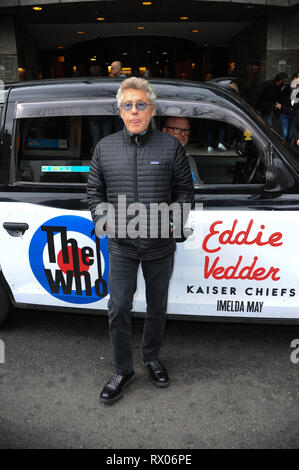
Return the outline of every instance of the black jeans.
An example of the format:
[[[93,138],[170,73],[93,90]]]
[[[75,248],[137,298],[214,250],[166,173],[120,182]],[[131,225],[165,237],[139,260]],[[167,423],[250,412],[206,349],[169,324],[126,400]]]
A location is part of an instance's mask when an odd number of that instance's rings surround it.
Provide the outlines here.
[[[163,338],[166,321],[166,313],[169,281],[173,270],[173,254],[158,259],[142,261],[121,255],[110,254],[109,281],[110,298],[108,304],[109,326],[110,340],[113,352],[115,368],[115,373],[125,375],[133,371],[132,335],[131,330],[131,313],[133,298],[136,288],[138,267],[141,261],[146,290],[147,311],[145,316],[142,343],[142,359],[145,361],[151,361],[159,358],[159,353]]]

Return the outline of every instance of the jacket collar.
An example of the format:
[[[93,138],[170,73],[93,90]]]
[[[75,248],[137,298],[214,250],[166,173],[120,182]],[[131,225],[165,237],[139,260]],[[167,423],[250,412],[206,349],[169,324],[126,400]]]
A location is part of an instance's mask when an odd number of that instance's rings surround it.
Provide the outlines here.
[[[146,133],[140,134],[133,134],[133,135],[129,133],[125,126],[124,125],[123,132],[124,138],[127,143],[133,145],[131,144],[136,144],[139,146],[144,144],[152,133],[152,128],[151,123],[145,132]]]

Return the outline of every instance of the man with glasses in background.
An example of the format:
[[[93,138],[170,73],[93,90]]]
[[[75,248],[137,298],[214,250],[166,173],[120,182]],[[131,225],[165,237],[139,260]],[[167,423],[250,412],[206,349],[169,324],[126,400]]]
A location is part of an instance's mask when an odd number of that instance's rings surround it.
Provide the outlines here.
[[[198,170],[194,159],[187,151],[186,147],[189,141],[189,137],[191,132],[189,119],[182,117],[168,117],[165,124],[163,128],[163,132],[170,134],[176,137],[185,149],[188,159],[190,166],[194,188],[198,188],[200,184],[204,184],[204,183],[199,176]]]
[[[148,371],[150,380],[156,387],[167,387],[169,383],[168,373],[160,360],[159,355],[165,328],[168,291],[169,283],[172,272],[176,242],[171,233],[171,221],[167,220],[168,237],[162,236],[161,220],[157,225],[157,235],[152,236],[149,210],[152,203],[159,204],[166,203],[167,207],[176,202],[182,210],[184,203],[193,204],[193,188],[191,174],[185,152],[177,138],[151,128],[151,119],[155,113],[156,97],[153,87],[144,79],[133,77],[125,80],[121,83],[116,96],[120,114],[124,122],[123,130],[104,138],[97,144],[91,163],[87,189],[89,207],[97,230],[99,219],[96,209],[102,203],[110,203],[114,210],[114,233],[111,232],[111,221],[108,216],[106,227],[109,239],[109,286],[110,298],[108,304],[109,330],[115,368],[115,373],[105,385],[100,395],[101,402],[111,404],[119,400],[134,377],[131,329],[131,309],[137,281],[137,272],[141,263],[145,284],[147,311],[145,316],[142,343],[142,360]],[[136,213],[129,215],[127,209],[131,203],[141,203],[146,209],[146,227],[145,232],[141,215],[137,222],[142,228],[135,239],[127,233],[130,221],[136,218]],[[125,196],[125,204],[119,205],[119,196]],[[184,226],[185,218],[181,217],[180,223]],[[125,236],[121,235],[125,229]]]

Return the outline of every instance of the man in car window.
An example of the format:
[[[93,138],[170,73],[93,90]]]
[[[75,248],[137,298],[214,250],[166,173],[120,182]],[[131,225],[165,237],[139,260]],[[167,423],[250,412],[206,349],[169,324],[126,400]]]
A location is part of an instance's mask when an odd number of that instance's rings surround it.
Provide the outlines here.
[[[166,122],[163,128],[163,132],[170,134],[176,137],[184,148],[189,143],[189,137],[191,132],[189,119],[182,117],[169,117]],[[197,188],[201,184],[204,182],[200,179],[198,172],[195,160],[188,152],[186,148],[185,149],[186,153],[190,166],[194,187]]]
[[[183,148],[176,138],[152,128],[150,123],[156,107],[156,95],[148,80],[132,77],[121,82],[117,95],[118,106],[124,123],[123,130],[104,138],[97,144],[91,163],[87,189],[88,201],[97,233],[102,233],[99,228],[102,218],[99,214],[99,206],[107,204],[108,212],[107,224],[102,226],[107,229],[109,240],[109,286],[110,296],[108,307],[110,339],[114,357],[115,373],[104,387],[99,397],[103,403],[110,404],[120,399],[134,377],[131,330],[131,309],[136,286],[138,269],[141,264],[145,281],[147,308],[144,324],[142,344],[142,360],[148,371],[150,380],[156,387],[166,387],[170,383],[166,369],[158,358],[165,328],[168,291],[169,281],[172,273],[175,248],[176,243],[170,229],[171,221],[167,218],[168,237],[161,236],[162,223],[153,226],[149,213],[154,204],[164,203],[167,207],[175,201],[181,210],[186,202],[189,207],[193,201],[193,189],[190,168]],[[136,210],[140,215],[141,207],[145,209],[145,219],[150,224],[144,224],[144,217],[138,216],[138,236],[132,237],[130,224],[136,219]],[[158,228],[158,234],[150,234],[152,228]],[[133,214],[128,209],[133,203],[135,208]],[[109,218],[109,211],[114,212],[115,217]],[[179,224],[184,224],[186,218],[182,217]]]

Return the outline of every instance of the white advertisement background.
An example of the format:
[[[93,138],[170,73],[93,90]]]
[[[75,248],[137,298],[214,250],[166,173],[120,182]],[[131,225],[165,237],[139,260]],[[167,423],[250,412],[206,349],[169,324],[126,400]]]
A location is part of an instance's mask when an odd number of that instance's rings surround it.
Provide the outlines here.
[[[299,217],[297,211],[206,211],[192,211],[186,226],[193,226],[194,234],[184,243],[177,244],[174,269],[169,292],[168,312],[172,314],[270,318],[299,318],[299,252],[298,247]],[[99,301],[88,304],[74,304],[57,299],[42,287],[33,274],[29,263],[28,252],[31,239],[38,228],[49,219],[62,215],[75,215],[91,219],[88,211],[69,211],[24,203],[11,203],[0,203],[1,242],[0,247],[0,263],[5,277],[13,292],[16,302],[22,303],[92,309],[106,309],[109,296]],[[235,219],[239,219],[234,236],[241,230],[246,230],[251,219],[254,221],[249,237],[251,241],[261,229],[259,225],[265,225],[262,240],[267,240],[275,232],[282,232],[282,245],[277,247],[252,245],[221,245],[221,250],[215,253],[206,253],[202,247],[203,240],[209,232],[211,224],[218,220],[223,220],[222,224],[216,225],[215,230],[221,231],[231,229]],[[204,279],[204,265],[205,255],[210,257],[210,265],[216,257],[220,257],[218,265],[227,267],[237,263],[239,255],[243,257],[240,268],[252,263],[254,256],[258,257],[255,269],[262,266],[268,270],[271,266],[279,269],[280,281],[274,281],[270,278],[260,281],[244,279]],[[27,222],[29,226],[23,237],[11,237],[3,227],[3,222]],[[145,311],[144,283],[141,270],[139,270],[138,281],[138,289],[135,296],[134,311]],[[236,301],[244,301],[245,311],[217,310],[217,300]],[[263,302],[262,312],[246,312],[247,301]],[[264,288],[264,295],[245,295],[245,288]],[[86,244],[85,236],[69,232],[68,239],[71,235],[79,241],[79,246]],[[211,289],[215,286],[227,288],[227,294],[213,294]],[[195,293],[200,286],[204,294],[187,293],[187,286],[194,286],[192,289]],[[210,238],[209,247],[216,247],[218,236]],[[279,290],[277,295],[266,295],[266,288]],[[293,297],[289,296],[290,289],[295,289],[297,294]],[[236,295],[230,295],[229,288],[236,289]],[[282,288],[289,291],[283,296],[279,295]],[[206,293],[209,286],[211,293]]]
[[[176,261],[169,294],[169,312],[185,314],[187,309],[189,314],[261,317],[299,317],[299,276],[298,272],[299,260],[298,240],[299,220],[298,211],[204,211],[192,213],[194,230],[200,234],[195,243],[189,239],[188,244],[177,244],[177,250]],[[209,267],[219,255],[218,266],[228,267],[236,264],[240,255],[243,257],[240,268],[251,265],[256,255],[258,259],[255,268],[264,267],[268,273],[269,267],[279,268],[278,275],[281,279],[277,281],[272,280],[271,276],[264,280],[234,279],[214,279],[211,275],[208,279],[204,279],[204,264],[206,255],[210,258]],[[220,250],[214,253],[206,253],[202,247],[204,238],[209,234],[211,225],[218,220],[224,222],[215,226],[215,230],[222,231],[232,228],[234,220],[238,220],[234,236],[240,231],[245,231],[252,218],[253,223],[248,240],[253,240],[257,235],[259,231],[263,232],[262,241],[267,241],[272,233],[277,232],[282,232],[281,246],[272,247],[268,244],[264,246],[241,244],[243,245],[230,244],[220,245],[218,241],[219,234],[211,237],[208,243],[208,248],[213,249],[221,246]],[[217,311],[217,300],[242,301],[247,305],[247,301],[265,302],[261,313],[224,311]],[[227,287],[227,294],[211,294],[212,286]],[[210,293],[198,294],[187,293],[187,285],[193,286],[194,293],[200,286],[205,293],[210,287]],[[278,290],[278,295],[266,295],[266,288]],[[264,295],[255,295],[255,288],[264,289]],[[245,289],[253,287],[253,295],[245,295]],[[292,298],[288,294],[290,289],[296,289],[296,295]],[[280,296],[280,289],[288,289],[287,295]],[[236,295],[229,295],[230,288],[236,289]],[[264,230],[260,229],[261,224],[265,226]]]

